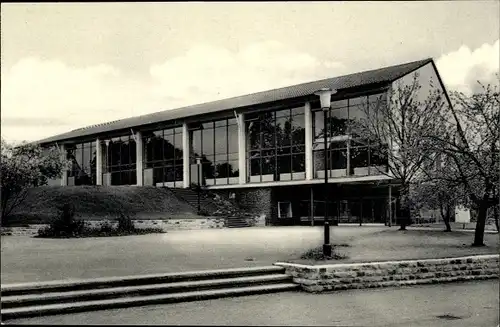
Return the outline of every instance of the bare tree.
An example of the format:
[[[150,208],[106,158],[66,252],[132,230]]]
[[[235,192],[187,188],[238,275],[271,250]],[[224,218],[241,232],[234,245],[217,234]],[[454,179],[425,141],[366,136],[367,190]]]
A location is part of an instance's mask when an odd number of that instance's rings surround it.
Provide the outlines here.
[[[433,165],[435,158],[434,148],[428,144],[430,140],[424,136],[437,133],[444,128],[442,120],[435,118],[441,116],[446,102],[442,92],[434,88],[431,82],[431,89],[424,99],[420,99],[421,91],[418,73],[414,73],[412,82],[408,84],[399,83],[389,92],[389,103],[378,101],[365,106],[365,117],[354,123],[353,129],[357,135],[370,141],[372,153],[380,157],[388,158],[388,170],[380,172],[399,182],[399,201],[402,215],[399,219],[401,230],[405,230],[410,218],[410,186],[420,179],[428,167]]]
[[[450,158],[453,165],[449,165],[456,171],[458,183],[460,182],[468,197],[472,208],[477,211],[476,227],[473,246],[484,246],[484,232],[489,208],[495,208],[498,204],[498,187],[500,171],[500,103],[498,87],[489,85],[485,86],[478,82],[481,87],[480,91],[470,96],[457,92],[452,93],[453,105],[449,107],[449,114],[454,126],[455,138],[444,138],[442,133],[433,133],[428,137],[435,144],[435,148]]]

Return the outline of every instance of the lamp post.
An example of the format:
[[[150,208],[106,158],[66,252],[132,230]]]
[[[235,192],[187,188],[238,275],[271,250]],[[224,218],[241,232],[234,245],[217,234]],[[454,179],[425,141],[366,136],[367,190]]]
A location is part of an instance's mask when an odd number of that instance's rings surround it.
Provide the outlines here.
[[[328,127],[327,120],[328,116],[328,112],[331,106],[331,96],[337,92],[329,88],[324,88],[314,93],[320,97],[320,102],[323,112],[324,128],[323,126],[324,149],[324,186],[325,184],[324,197],[325,204],[324,211],[324,234],[323,255],[326,257],[330,257],[332,254],[332,247],[330,243],[330,228],[328,214],[328,170],[329,172],[328,162],[327,139],[328,135],[327,131]]]
[[[201,165],[202,156],[198,156],[196,157],[197,173],[197,211],[199,215],[201,210],[200,201],[200,191],[201,187],[200,176],[202,172]]]

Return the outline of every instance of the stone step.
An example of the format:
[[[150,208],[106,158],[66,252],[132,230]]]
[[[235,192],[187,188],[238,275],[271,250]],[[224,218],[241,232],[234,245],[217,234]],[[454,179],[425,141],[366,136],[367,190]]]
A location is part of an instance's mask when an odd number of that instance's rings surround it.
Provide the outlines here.
[[[133,276],[110,277],[91,279],[54,281],[42,282],[1,285],[1,290],[2,298],[14,295],[22,295],[52,292],[58,292],[82,290],[86,290],[94,288],[107,288],[123,286],[134,286],[154,284],[208,280],[265,275],[278,274],[284,274],[284,268],[277,266],[264,266],[260,267],[249,267],[214,270],[208,270],[185,272],[156,274]]]
[[[128,307],[181,302],[211,299],[234,296],[239,296],[268,293],[297,290],[299,286],[293,283],[278,283],[278,284],[251,286],[211,290],[195,291],[180,293],[166,294],[143,296],[136,296],[81,302],[43,305],[4,309],[1,310],[1,317],[4,321],[9,319],[24,318],[47,315],[70,313]]]
[[[191,281],[144,285],[81,290],[61,292],[54,292],[23,295],[6,296],[2,296],[1,301],[1,305],[2,309],[14,308],[30,306],[36,306],[69,302],[73,303],[82,301],[99,300],[132,296],[140,296],[195,291],[200,291],[212,289],[217,289],[261,285],[267,285],[286,282],[292,282],[291,277],[284,274],[271,274],[269,275],[215,279],[211,280]]]

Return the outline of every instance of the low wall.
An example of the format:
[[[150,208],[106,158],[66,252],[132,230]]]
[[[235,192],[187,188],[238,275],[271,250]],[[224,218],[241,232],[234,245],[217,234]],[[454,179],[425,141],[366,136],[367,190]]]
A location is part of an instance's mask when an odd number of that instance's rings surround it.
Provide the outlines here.
[[[225,218],[207,217],[208,218],[184,219],[168,219],[146,220],[132,220],[135,227],[139,229],[148,228],[160,228],[164,231],[181,230],[217,229],[225,228]],[[32,224],[25,227],[1,227],[1,235],[4,236],[10,235],[15,236],[32,236],[37,235],[39,229],[48,226],[48,224]],[[117,221],[107,220],[97,220],[95,221],[84,221],[88,226],[99,227],[106,223],[116,226]]]
[[[292,276],[295,283],[300,284],[302,289],[309,292],[324,292],[336,290],[397,286],[423,284],[442,283],[446,282],[496,278],[499,278],[499,255],[480,255],[468,257],[435,259],[364,263],[322,265],[312,266],[288,263],[276,263],[275,265],[284,267],[288,275]]]

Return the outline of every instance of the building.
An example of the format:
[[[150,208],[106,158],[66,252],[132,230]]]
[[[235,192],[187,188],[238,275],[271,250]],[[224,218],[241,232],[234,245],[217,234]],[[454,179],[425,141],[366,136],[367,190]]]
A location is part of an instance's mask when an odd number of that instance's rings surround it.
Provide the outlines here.
[[[394,205],[390,205],[397,194],[397,183],[384,173],[387,169],[387,159],[370,152],[373,146],[350,135],[347,123],[363,114],[362,107],[374,102],[390,105],[387,92],[398,83],[409,84],[417,72],[421,87],[419,95],[426,96],[431,86],[431,79],[446,94],[434,62],[431,58],[424,60],[307,83],[110,122],[75,130],[39,141],[43,147],[58,146],[73,163],[72,169],[64,173],[62,179],[50,183],[60,185],[153,185],[174,188],[189,188],[196,180],[201,167],[201,183],[207,188],[223,196],[235,199],[242,207],[259,210],[266,215],[266,224],[288,224],[311,223],[315,220],[323,220],[324,194],[328,194],[328,212],[340,222],[363,222],[386,223],[393,215]],[[324,186],[325,168],[324,161],[323,114],[316,91],[322,88],[331,88],[337,90],[332,99],[328,122],[328,193]]]

